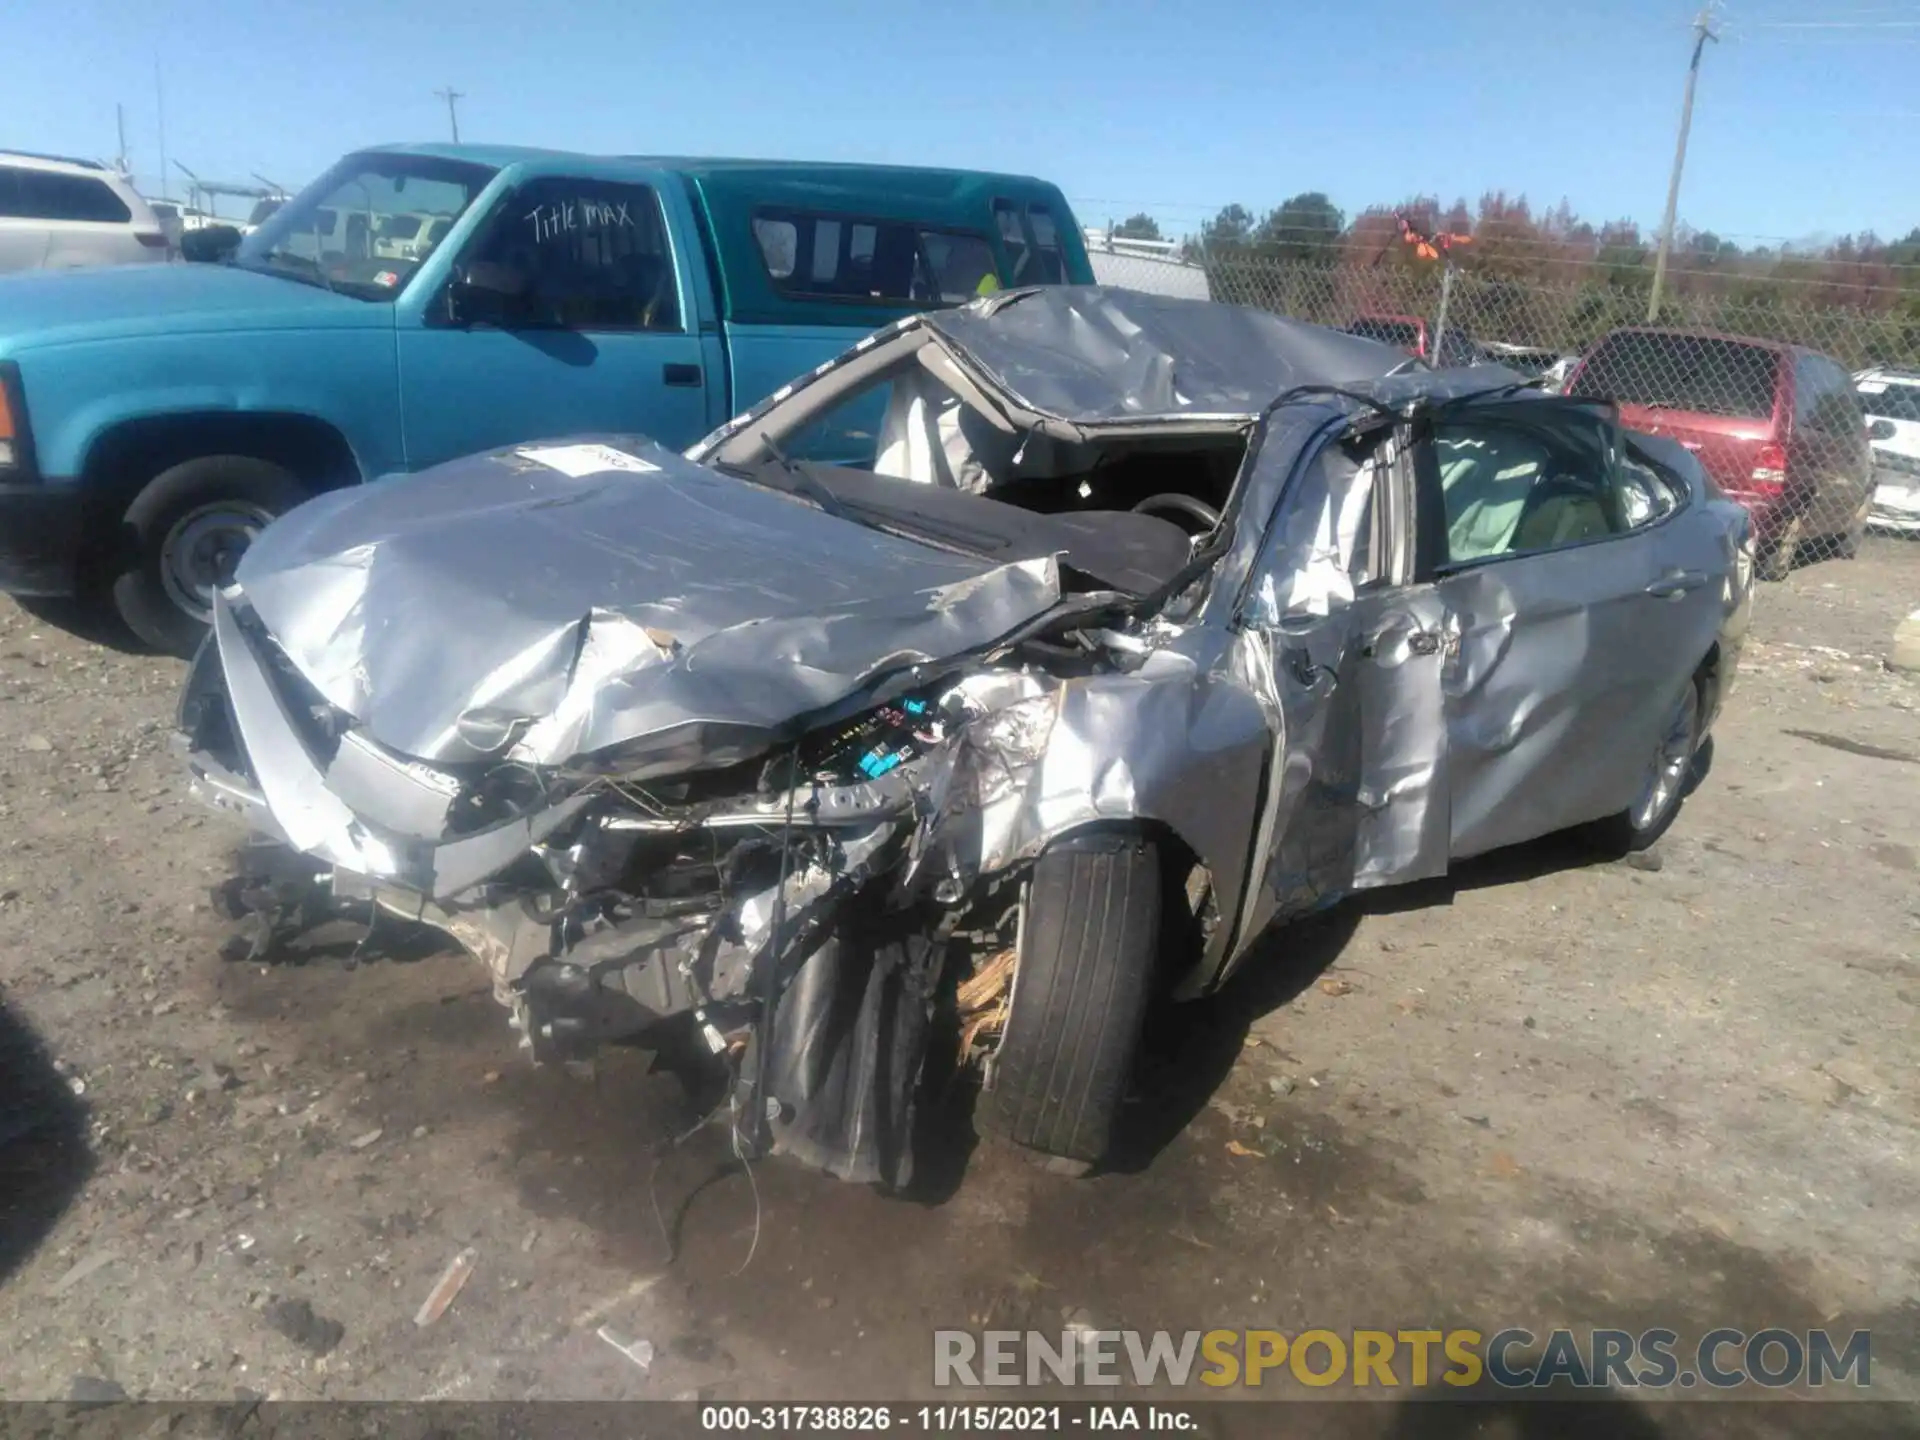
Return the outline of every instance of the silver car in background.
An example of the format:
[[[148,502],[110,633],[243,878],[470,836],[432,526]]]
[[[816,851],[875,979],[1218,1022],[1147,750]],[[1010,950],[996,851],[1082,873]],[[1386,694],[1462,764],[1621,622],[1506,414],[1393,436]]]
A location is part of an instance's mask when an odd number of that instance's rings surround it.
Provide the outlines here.
[[[171,257],[169,237],[147,202],[135,192],[129,179],[95,162],[0,150],[0,273],[47,268],[55,269],[164,261]]]
[[[483,962],[534,1057],[582,1055],[609,1038],[677,1036],[730,1078],[721,1112],[743,1154],[780,1150],[851,1179],[904,1182],[920,1081],[966,1066],[982,1076],[976,1125],[1080,1170],[1107,1153],[1148,1007],[1219,988],[1269,927],[1352,892],[1438,876],[1462,858],[1576,826],[1618,851],[1652,844],[1699,777],[1747,622],[1753,559],[1744,510],[1719,497],[1681,447],[1623,431],[1609,405],[1544,396],[1495,366],[1436,372],[1371,341],[1239,308],[1117,290],[1054,288],[1008,293],[885,328],[679,456],[632,437],[585,437],[500,451],[314,500],[267,528],[241,564],[183,696],[180,725],[196,792],[251,823],[263,842],[226,894],[259,942],[347,904],[437,926]],[[885,418],[862,467],[801,460],[833,411],[877,403]]]

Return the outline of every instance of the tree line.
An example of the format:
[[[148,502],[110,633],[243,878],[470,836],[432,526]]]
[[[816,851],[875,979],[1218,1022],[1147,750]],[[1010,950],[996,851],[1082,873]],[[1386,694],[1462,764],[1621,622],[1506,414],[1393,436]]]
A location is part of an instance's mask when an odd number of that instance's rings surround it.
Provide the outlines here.
[[[1242,204],[1226,205],[1183,242],[1186,255],[1212,267],[1264,260],[1332,270],[1418,272],[1438,265],[1408,242],[1403,224],[1424,235],[1465,237],[1448,252],[1463,274],[1519,286],[1567,288],[1593,286],[1645,295],[1651,288],[1656,239],[1626,219],[1595,224],[1577,215],[1566,201],[1537,213],[1526,197],[1490,191],[1472,208],[1463,198],[1445,206],[1433,195],[1361,210],[1350,219],[1321,191],[1295,194],[1261,216]],[[1708,230],[1679,229],[1670,255],[1665,293],[1676,298],[1705,297],[1741,306],[1850,309],[1920,324],[1920,226],[1890,242],[1871,234],[1845,236],[1818,248],[1741,246]],[[1154,216],[1139,212],[1112,228],[1116,238],[1165,239]]]

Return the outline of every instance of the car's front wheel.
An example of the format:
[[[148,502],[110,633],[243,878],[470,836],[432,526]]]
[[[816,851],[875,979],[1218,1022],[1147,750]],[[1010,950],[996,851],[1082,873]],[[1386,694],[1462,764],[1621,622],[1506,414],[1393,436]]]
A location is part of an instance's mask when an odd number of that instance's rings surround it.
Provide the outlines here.
[[[981,1129],[1053,1158],[1053,1168],[1075,1174],[1105,1157],[1131,1073],[1157,972],[1162,928],[1161,850],[1153,838],[1133,829],[1071,835],[1046,850],[1035,862],[1023,906],[1019,950],[1007,1015],[975,1119]]]
[[[164,470],[142,489],[125,513],[126,544],[121,568],[112,583],[112,599],[121,618],[142,641],[159,651],[190,659],[210,619],[213,590],[229,583],[241,554],[265,525],[306,498],[309,492],[292,473],[280,466],[249,456],[224,455],[195,458]]]
[[[1701,745],[1701,727],[1705,712],[1701,679],[1697,677],[1686,686],[1669,714],[1644,771],[1640,790],[1631,806],[1597,826],[1599,840],[1607,848],[1624,854],[1648,849],[1665,834],[1677,816],[1693,783]]]

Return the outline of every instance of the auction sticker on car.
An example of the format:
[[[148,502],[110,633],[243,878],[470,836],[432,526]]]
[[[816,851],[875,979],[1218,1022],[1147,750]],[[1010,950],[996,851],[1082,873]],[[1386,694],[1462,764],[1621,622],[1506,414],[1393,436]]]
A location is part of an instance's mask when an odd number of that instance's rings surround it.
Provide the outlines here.
[[[523,458],[534,461],[574,478],[614,471],[638,473],[658,473],[657,465],[612,447],[598,444],[573,444],[570,445],[520,448],[516,453]]]

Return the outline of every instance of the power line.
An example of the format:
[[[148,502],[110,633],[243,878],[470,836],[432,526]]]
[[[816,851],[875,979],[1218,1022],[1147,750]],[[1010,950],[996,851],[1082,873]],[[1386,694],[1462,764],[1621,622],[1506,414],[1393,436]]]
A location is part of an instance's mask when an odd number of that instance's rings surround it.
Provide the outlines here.
[[[1745,23],[1752,28],[1768,30],[1851,30],[1920,29],[1920,19],[1901,19],[1897,20],[1829,20],[1807,21],[1751,21]]]

